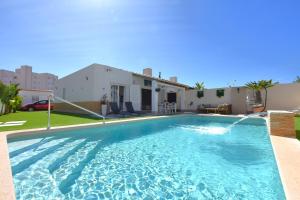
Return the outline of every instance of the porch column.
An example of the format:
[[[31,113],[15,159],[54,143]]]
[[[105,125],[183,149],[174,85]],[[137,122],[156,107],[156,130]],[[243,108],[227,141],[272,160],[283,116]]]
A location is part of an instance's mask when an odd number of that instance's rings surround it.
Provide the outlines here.
[[[180,108],[181,111],[185,110],[185,89],[184,89],[180,91],[180,105],[181,103]]]
[[[153,80],[152,83],[152,107],[151,105],[152,109],[152,112],[156,112],[154,113],[158,112],[158,92],[155,91],[158,85],[157,86],[157,81]]]

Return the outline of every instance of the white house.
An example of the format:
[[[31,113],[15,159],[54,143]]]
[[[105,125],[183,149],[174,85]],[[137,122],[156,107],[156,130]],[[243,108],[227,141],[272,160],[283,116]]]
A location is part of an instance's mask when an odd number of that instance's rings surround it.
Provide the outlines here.
[[[117,102],[119,106],[122,110],[126,110],[124,102],[131,101],[135,110],[146,110],[154,112],[158,112],[158,105],[165,101],[172,102],[176,102],[177,108],[179,110],[185,110],[185,91],[189,86],[177,82],[177,78],[173,77],[169,80],[153,77],[151,68],[147,68],[143,70],[143,74],[139,74],[108,66],[99,64],[93,64],[84,68],[58,80],[54,91],[55,95],[84,107],[98,113],[101,111],[100,104],[101,99],[106,95],[109,102]],[[70,111],[75,110],[66,104],[56,104],[55,109],[65,111]]]

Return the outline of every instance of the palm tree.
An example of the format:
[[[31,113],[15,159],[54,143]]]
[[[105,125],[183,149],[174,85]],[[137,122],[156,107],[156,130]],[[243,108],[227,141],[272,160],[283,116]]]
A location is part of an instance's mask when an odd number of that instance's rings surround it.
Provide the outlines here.
[[[1,109],[1,113],[2,113],[6,114],[8,110],[9,100],[10,100],[9,91],[9,87],[7,86],[5,86],[3,92],[1,99],[3,105]]]
[[[13,84],[15,83],[8,85],[8,100],[7,104],[9,109],[9,112],[14,111],[12,112],[16,112],[16,109],[21,105],[22,101],[22,100],[18,94],[19,94],[20,88],[19,89],[19,84]]]
[[[253,81],[253,82],[246,83],[246,87],[253,90],[255,93],[255,104],[260,104],[262,103],[261,90],[260,92],[261,88],[257,82]]]
[[[260,80],[258,83],[258,84],[260,88],[265,90],[265,99],[263,111],[265,111],[267,104],[267,97],[268,93],[267,89],[274,86],[274,85],[278,83],[276,81],[275,84],[272,80],[272,79],[268,80]]]
[[[201,83],[197,82],[195,85],[195,89],[200,90],[204,90],[205,86],[204,87],[204,82],[199,82]]]
[[[7,86],[2,83],[0,85],[0,99],[3,105],[4,103],[5,107],[2,105],[1,109],[1,113],[5,112],[5,113],[13,111],[14,112],[16,112],[16,109],[18,109],[22,102],[22,98],[18,95],[20,90],[19,85],[20,84],[11,84]],[[5,110],[2,109],[6,108],[5,109]]]

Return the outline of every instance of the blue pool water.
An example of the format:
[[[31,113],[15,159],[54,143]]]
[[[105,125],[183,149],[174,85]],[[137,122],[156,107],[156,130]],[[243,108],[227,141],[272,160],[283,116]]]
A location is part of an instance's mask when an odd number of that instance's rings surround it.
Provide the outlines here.
[[[87,128],[45,135],[27,136],[9,140],[9,150],[17,199],[150,199],[249,199],[280,200],[285,199],[284,193],[264,119],[248,119],[227,130],[227,128],[239,118],[184,116],[167,118],[111,125],[105,127]]]

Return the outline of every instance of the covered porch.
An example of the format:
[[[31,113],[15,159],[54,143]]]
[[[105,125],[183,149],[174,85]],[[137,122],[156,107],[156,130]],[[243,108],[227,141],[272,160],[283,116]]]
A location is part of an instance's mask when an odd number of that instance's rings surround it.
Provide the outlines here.
[[[170,112],[174,112],[181,111],[185,109],[185,88],[161,82],[154,80],[153,82],[152,80],[151,97],[152,106],[151,104],[151,110],[153,113]]]

